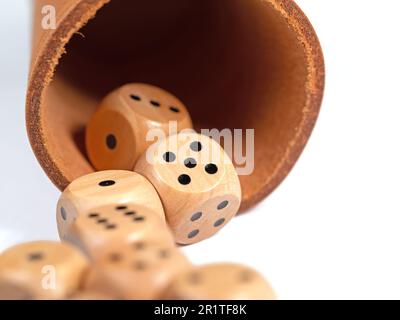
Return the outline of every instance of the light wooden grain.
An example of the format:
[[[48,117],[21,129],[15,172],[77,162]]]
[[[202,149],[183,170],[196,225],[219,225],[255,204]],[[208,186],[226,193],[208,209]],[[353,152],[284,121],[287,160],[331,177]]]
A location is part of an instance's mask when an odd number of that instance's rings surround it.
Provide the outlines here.
[[[190,132],[169,137],[157,145],[150,154],[154,155],[152,162],[149,154],[144,154],[139,160],[135,168],[136,171],[148,178],[157,190],[163,203],[167,220],[174,234],[176,241],[181,244],[191,244],[208,238],[217,232],[231,220],[239,210],[241,198],[241,189],[239,179],[232,163],[229,157],[218,143],[210,138],[196,133]],[[188,158],[193,158],[198,164],[193,168],[187,168],[184,163]],[[205,169],[211,163],[219,169],[215,174],[208,174]],[[182,175],[188,175],[191,180],[189,184],[184,185],[178,181]],[[165,161],[164,156],[168,151],[172,153],[177,157],[171,162]],[[200,152],[193,151],[190,146],[195,142],[200,142],[202,147]],[[221,206],[227,202],[227,206]]]
[[[234,264],[222,263],[203,266],[194,268],[191,270],[181,274],[173,281],[166,294],[166,299],[179,300],[268,300],[277,299],[274,291],[270,285],[259,273],[252,269],[245,266]]]
[[[178,133],[183,129],[192,128],[192,121],[186,108],[180,100],[165,90],[147,84],[127,84],[111,92],[102,102],[87,126],[86,133],[86,148],[92,164],[97,170],[118,169],[131,170],[138,159],[152,142],[145,139],[151,129],[159,129],[169,136],[169,125],[170,121],[176,121]]]
[[[113,244],[122,246],[136,243],[146,241],[156,240],[165,244],[174,245],[174,239],[164,219],[154,212],[144,207],[129,203],[122,206],[110,205],[93,209],[85,212],[79,215],[69,228],[65,230],[62,240],[67,241],[75,245],[88,255],[91,259],[95,261],[101,257],[105,248]]]
[[[116,206],[120,205],[124,205],[128,203],[149,209],[157,214],[165,220],[163,206],[156,190],[148,180],[139,174],[129,171],[123,171],[117,170],[115,171],[102,171],[84,176],[72,182],[65,190],[62,194],[58,202],[57,209],[57,224],[60,237],[64,239],[66,231],[80,214],[102,206],[112,205]],[[112,181],[116,183],[107,187],[100,186],[101,182]]]
[[[9,249],[0,255],[0,297],[14,299],[63,299],[69,296],[79,289],[85,274],[89,267],[87,259],[77,250],[66,244],[48,241],[37,241],[18,245]]]
[[[144,241],[130,246],[111,246],[104,250],[104,255],[102,259],[98,261],[89,274],[86,281],[85,288],[89,290],[111,294],[119,299],[137,300],[150,299],[159,299],[163,296],[166,289],[170,283],[177,275],[191,267],[190,263],[180,250],[174,246],[157,242],[148,242]]]
[[[108,294],[103,294],[92,291],[81,291],[71,296],[68,300],[83,301],[89,301],[108,300],[115,300],[113,299],[115,298]]]

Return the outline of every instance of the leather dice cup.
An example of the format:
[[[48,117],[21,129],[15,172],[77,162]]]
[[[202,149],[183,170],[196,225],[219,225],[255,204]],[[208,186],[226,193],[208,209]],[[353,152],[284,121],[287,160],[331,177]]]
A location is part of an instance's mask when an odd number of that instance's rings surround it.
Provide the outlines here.
[[[63,190],[74,180],[95,170],[90,161],[91,157],[85,146],[85,129],[104,98],[122,86],[133,82],[147,83],[170,92],[185,104],[196,129],[203,128],[255,129],[255,169],[251,176],[240,176],[242,195],[241,213],[256,204],[272,192],[288,174],[300,155],[311,133],[318,115],[324,87],[324,60],[317,36],[305,15],[292,0],[238,1],[227,0],[194,2],[181,0],[163,1],[116,1],[50,0],[45,3],[55,7],[58,21],[57,30],[42,30],[41,1],[35,2],[33,45],[27,100],[27,128],[32,147],[42,167],[56,186]],[[131,149],[115,159],[118,169],[130,170],[123,166],[134,162],[136,151]],[[156,108],[161,101],[148,99],[147,92],[143,98],[139,93],[125,104],[132,105],[138,97],[137,106],[147,104]],[[119,149],[126,141],[108,136],[109,147]],[[119,133],[133,134],[130,121],[120,123]],[[170,108],[180,107],[174,103],[165,105],[165,112],[171,111],[171,117],[177,117]],[[118,115],[110,111],[114,120],[119,124]],[[111,169],[100,163],[100,170]],[[98,151],[102,154],[109,152],[105,149]]]
[[[323,56],[316,34],[308,20],[292,0],[240,1],[230,0],[191,2],[181,0],[124,2],[112,0],[49,0],[46,4],[53,5],[59,22],[56,30],[43,30],[40,25],[42,0],[35,3],[32,58],[27,97],[27,128],[33,150],[44,170],[62,193],[58,202],[55,215],[61,242],[39,241],[17,245],[0,254],[0,299],[68,299],[72,300],[151,299],[195,300],[276,299],[276,294],[267,280],[251,267],[230,263],[195,265],[183,253],[178,245],[190,245],[207,239],[222,231],[236,214],[250,208],[271,193],[286,176],[299,157],[311,133],[318,115],[324,89],[324,69]],[[255,168],[251,174],[238,176],[235,162],[221,145],[198,129],[255,129]],[[149,139],[149,133],[161,137],[156,142]]]

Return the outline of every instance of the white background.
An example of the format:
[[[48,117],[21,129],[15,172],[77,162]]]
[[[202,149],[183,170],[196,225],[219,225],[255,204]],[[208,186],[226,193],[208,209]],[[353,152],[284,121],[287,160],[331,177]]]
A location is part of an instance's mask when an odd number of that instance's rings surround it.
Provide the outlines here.
[[[271,282],[282,299],[309,299],[400,298],[400,99],[399,95],[400,55],[400,2],[393,0],[374,1],[370,0],[297,0],[312,21],[319,35],[325,52],[327,69],[327,84],[325,98],[320,118],[308,147],[293,171],[277,191],[249,214],[237,218],[215,237],[202,243],[185,249],[194,262],[235,261],[248,264],[260,270]],[[7,1],[0,12],[0,250],[19,242],[34,239],[57,239],[55,220],[55,207],[59,193],[46,177],[33,156],[25,132],[24,111],[26,80],[28,70],[30,17],[28,1]]]

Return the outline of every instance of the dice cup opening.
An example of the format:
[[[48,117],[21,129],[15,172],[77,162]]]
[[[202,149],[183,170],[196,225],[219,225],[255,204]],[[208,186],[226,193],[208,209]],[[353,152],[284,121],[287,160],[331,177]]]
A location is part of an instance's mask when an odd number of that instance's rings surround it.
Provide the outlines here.
[[[317,118],[323,94],[324,78],[324,66],[322,53],[316,34],[306,17],[292,0],[208,0],[198,1],[176,0],[130,0],[53,0],[44,2],[57,6],[58,26],[56,30],[45,31],[40,28],[42,0],[36,0],[36,7],[32,64],[27,99],[27,128],[33,149],[41,165],[52,181],[62,190],[70,181],[93,170],[87,159],[83,142],[85,125],[102,97],[114,88],[129,82],[144,82],[160,86],[180,97],[188,107],[197,128],[255,128],[255,169],[252,175],[241,177],[243,193],[242,212],[272,192],[286,176],[297,160],[307,141]]]

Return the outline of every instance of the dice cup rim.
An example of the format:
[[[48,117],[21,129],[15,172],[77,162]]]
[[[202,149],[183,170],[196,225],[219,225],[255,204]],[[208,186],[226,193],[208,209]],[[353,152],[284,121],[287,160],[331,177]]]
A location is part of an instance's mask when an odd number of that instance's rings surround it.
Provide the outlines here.
[[[70,182],[66,174],[59,166],[60,159],[49,150],[48,141],[44,133],[45,123],[41,110],[45,90],[52,81],[58,63],[65,51],[65,47],[75,33],[95,17],[97,12],[112,0],[81,0],[76,2],[59,22],[57,29],[51,32],[40,41],[38,48],[34,48],[26,100],[26,123],[29,139],[34,152],[41,166],[53,183],[62,191]],[[291,0],[260,0],[268,3],[285,19],[288,26],[295,34],[298,42],[304,52],[306,60],[307,77],[305,85],[306,93],[306,102],[302,110],[302,119],[292,140],[285,147],[284,154],[268,179],[256,190],[252,190],[251,194],[245,198],[242,204],[241,211],[248,209],[266,197],[282,182],[292,169],[302,152],[311,134],[317,120],[322,101],[325,81],[325,70],[323,54],[318,38],[309,20],[297,5]]]

